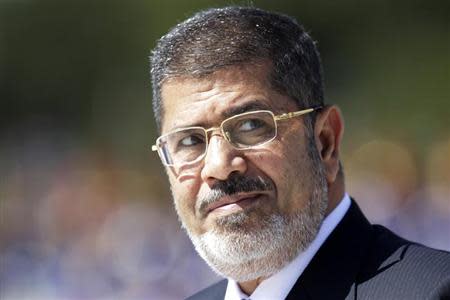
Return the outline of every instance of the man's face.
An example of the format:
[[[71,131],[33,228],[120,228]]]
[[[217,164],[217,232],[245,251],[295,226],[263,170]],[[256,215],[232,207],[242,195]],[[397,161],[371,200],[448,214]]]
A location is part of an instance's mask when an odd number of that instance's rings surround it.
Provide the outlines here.
[[[326,193],[326,183],[319,158],[314,146],[314,138],[309,138],[302,116],[278,123],[278,135],[273,141],[251,149],[241,150],[233,148],[216,129],[211,133],[205,158],[197,163],[185,166],[176,166],[169,169],[168,173],[176,209],[181,221],[202,257],[217,271],[224,275],[240,280],[249,280],[256,276],[268,276],[291,260],[312,241],[322,221],[327,200]],[[223,120],[235,114],[253,110],[269,110],[276,114],[300,110],[294,100],[273,90],[268,82],[269,66],[233,67],[221,70],[204,79],[177,79],[165,83],[162,88],[164,111],[162,134],[184,127],[199,126],[206,128],[219,126]],[[280,259],[280,251],[288,254]]]

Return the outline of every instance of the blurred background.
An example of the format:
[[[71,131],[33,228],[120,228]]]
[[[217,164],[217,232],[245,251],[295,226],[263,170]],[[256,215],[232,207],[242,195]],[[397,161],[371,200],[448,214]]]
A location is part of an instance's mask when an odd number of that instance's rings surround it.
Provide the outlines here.
[[[0,299],[180,299],[218,279],[197,256],[179,224],[173,209],[165,174],[157,156],[149,147],[157,137],[152,117],[148,56],[157,39],[177,23],[202,8],[249,3],[240,1],[48,0],[0,0]],[[323,0],[270,1],[252,1],[255,6],[289,14],[298,18],[316,39],[323,58],[328,102],[340,104],[346,120],[343,157],[348,190],[360,205],[371,221],[383,224],[405,237],[436,248],[450,250],[450,57],[449,2],[418,0],[329,1]]]

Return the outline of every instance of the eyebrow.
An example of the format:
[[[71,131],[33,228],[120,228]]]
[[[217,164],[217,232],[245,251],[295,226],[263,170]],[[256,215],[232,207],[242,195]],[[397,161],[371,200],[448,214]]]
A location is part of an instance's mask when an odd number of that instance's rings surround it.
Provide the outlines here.
[[[268,110],[269,106],[261,101],[262,100],[253,100],[242,105],[226,109],[222,114],[222,118],[227,118],[233,116],[237,114],[244,113],[249,111],[260,110]]]
[[[234,115],[250,111],[261,110],[270,110],[270,107],[261,100],[252,100],[242,105],[233,107],[227,109],[223,112],[221,114],[222,118],[225,119],[234,116]],[[169,131],[169,132],[177,130],[183,128],[200,126],[201,127],[207,128],[209,127],[202,123],[195,123],[197,124],[186,125],[176,126]]]

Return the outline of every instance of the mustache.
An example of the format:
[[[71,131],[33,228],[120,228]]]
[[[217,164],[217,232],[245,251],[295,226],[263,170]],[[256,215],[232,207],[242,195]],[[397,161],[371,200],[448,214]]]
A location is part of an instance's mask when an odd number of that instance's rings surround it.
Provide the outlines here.
[[[206,195],[202,195],[197,201],[198,210],[202,215],[206,214],[207,207],[211,204],[219,200],[224,197],[239,193],[250,192],[271,191],[275,189],[274,183],[270,180],[260,176],[254,177],[247,177],[241,174],[234,173],[226,180],[222,181],[218,181],[212,186],[210,191]]]

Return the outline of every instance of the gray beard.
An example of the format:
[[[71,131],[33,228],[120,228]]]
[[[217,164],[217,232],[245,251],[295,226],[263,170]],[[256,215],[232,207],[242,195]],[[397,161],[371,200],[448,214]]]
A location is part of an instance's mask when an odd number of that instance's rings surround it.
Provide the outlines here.
[[[239,282],[247,281],[262,277],[269,277],[284,267],[308,247],[317,235],[324,217],[327,204],[327,186],[323,181],[320,187],[316,187],[305,207],[299,212],[288,215],[279,214],[263,215],[258,221],[261,228],[256,229],[246,228],[245,223],[249,217],[247,212],[240,212],[218,219],[215,229],[200,235],[196,235],[187,230],[196,250],[199,254],[215,272],[222,276],[231,278]]]

